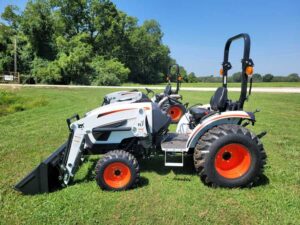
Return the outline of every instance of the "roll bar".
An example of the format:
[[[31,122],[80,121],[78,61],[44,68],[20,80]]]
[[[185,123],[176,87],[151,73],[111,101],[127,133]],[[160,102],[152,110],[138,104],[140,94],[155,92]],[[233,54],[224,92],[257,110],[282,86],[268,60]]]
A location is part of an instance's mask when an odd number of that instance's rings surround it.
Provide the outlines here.
[[[223,83],[223,87],[227,88],[227,80],[228,70],[232,69],[231,63],[227,60],[229,60],[229,53],[230,47],[232,42],[241,39],[245,40],[244,41],[244,46],[243,57],[241,61],[242,63],[242,71],[241,88],[241,92],[240,97],[237,103],[238,103],[239,109],[243,109],[244,102],[247,98],[247,92],[248,76],[246,73],[246,68],[249,66],[255,66],[251,58],[250,60],[250,48],[251,44],[250,37],[249,35],[245,33],[241,33],[228,39],[225,45],[224,54],[224,60],[222,64],[223,68],[223,77],[222,81]],[[250,87],[251,89],[251,84]]]
[[[169,76],[172,77],[171,70],[174,66],[176,68],[174,76],[175,74],[176,78],[176,83],[177,81],[176,92],[175,90],[174,94],[178,94],[180,86],[180,82],[178,78],[179,78],[180,72],[180,68],[178,64],[172,64],[174,65],[170,65],[169,68]],[[170,83],[170,78],[169,81]]]

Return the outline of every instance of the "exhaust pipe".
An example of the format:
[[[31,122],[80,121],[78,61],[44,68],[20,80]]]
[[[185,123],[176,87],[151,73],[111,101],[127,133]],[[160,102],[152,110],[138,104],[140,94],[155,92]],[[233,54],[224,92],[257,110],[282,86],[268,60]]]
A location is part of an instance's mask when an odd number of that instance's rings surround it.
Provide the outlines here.
[[[60,168],[60,164],[66,151],[67,147],[67,142],[61,146],[52,154],[45,160],[41,163],[30,173],[18,183],[13,187],[18,191],[22,192],[23,194],[30,195],[45,193],[51,192],[61,188],[62,184],[60,177],[62,173]]]

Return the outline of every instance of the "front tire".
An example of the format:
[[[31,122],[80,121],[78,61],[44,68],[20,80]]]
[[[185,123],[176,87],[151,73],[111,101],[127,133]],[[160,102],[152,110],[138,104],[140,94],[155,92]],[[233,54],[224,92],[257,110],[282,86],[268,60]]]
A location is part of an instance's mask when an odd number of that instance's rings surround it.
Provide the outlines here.
[[[247,129],[237,125],[229,124],[225,124],[213,128],[206,132],[199,140],[195,148],[194,155],[194,165],[201,179],[205,184],[218,187],[228,187],[232,188],[239,187],[250,187],[262,174],[266,160],[266,155],[263,146],[258,137]]]
[[[97,162],[96,169],[96,179],[97,183],[101,189],[117,191],[129,189],[133,187],[138,183],[140,174],[139,170],[139,166],[137,161],[135,157],[131,154],[125,151],[121,150],[115,150],[107,153]]]

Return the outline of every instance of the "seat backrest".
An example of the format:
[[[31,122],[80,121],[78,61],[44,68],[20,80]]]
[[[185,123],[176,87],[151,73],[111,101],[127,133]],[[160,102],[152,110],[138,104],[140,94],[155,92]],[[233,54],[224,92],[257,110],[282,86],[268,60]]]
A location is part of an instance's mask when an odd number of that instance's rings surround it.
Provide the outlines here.
[[[214,95],[212,97],[210,102],[211,108],[212,110],[217,111],[225,111],[227,106],[228,99],[227,92],[227,88],[221,87],[219,87],[216,91]]]
[[[167,84],[165,88],[164,93],[166,95],[171,95],[172,93],[172,89],[170,84]]]

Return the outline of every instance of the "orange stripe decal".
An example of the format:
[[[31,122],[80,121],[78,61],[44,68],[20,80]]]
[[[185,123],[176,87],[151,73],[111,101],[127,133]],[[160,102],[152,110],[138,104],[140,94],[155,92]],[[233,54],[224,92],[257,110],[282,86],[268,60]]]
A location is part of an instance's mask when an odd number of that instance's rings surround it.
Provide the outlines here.
[[[219,116],[208,121],[207,121],[199,126],[191,136],[191,138],[189,140],[187,145],[189,145],[191,140],[192,140],[199,130],[200,130],[205,126],[212,122],[214,122],[221,119],[230,118],[238,118],[251,119],[250,116],[240,115],[221,115],[223,116]]]
[[[97,118],[111,114],[119,112],[134,109],[132,108],[128,109],[124,109],[116,110],[104,113],[98,115]]]
[[[97,116],[97,118],[108,115],[115,113],[129,110],[137,109],[139,108],[128,108],[126,109],[121,109],[108,112],[102,113]],[[150,110],[150,107],[143,107],[145,111],[146,110]]]

